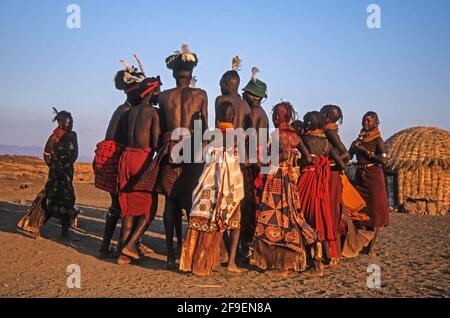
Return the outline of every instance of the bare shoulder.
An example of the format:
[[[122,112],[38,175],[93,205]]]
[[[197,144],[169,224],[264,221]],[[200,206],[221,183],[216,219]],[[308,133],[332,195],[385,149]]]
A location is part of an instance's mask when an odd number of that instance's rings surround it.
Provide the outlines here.
[[[256,113],[258,117],[262,120],[264,120],[268,125],[269,120],[267,114],[263,108],[261,107],[260,107],[256,109]]]
[[[254,112],[255,113],[259,115],[262,115],[267,116],[265,111],[262,107],[258,107],[253,110]]]
[[[119,106],[118,106],[114,112],[112,117],[115,118],[115,117],[119,117],[123,114],[129,111],[132,108],[127,104],[123,104]]]
[[[247,102],[241,98],[239,97],[238,97],[240,109],[241,108],[245,114],[247,114],[251,113],[251,109]]]
[[[158,110],[152,105],[148,104],[142,104],[142,106],[141,111],[148,115],[156,115],[158,114]]]
[[[131,109],[131,108],[130,104],[126,103],[123,104],[117,107],[116,111],[126,111],[130,109]]]
[[[163,91],[159,94],[160,98],[161,96],[165,96],[171,93],[172,92],[177,90],[177,87],[173,87],[175,88],[171,88]]]
[[[218,107],[220,103],[223,103],[221,102],[225,101],[225,96],[221,95],[220,95],[216,97],[215,102],[216,107]]]
[[[220,95],[216,97],[216,103],[220,103],[221,102],[226,101],[228,96]]]
[[[193,95],[195,95],[205,97],[207,96],[207,94],[205,90],[198,88],[189,88],[191,91]]]
[[[173,89],[168,89],[161,92],[158,97],[159,101],[163,101],[175,91],[176,91],[176,88],[171,88]]]

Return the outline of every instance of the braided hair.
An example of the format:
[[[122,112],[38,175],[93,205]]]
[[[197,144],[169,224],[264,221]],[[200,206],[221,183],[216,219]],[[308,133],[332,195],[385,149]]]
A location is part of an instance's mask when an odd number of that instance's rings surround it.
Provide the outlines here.
[[[343,122],[343,114],[341,108],[337,105],[326,105],[321,108],[320,113],[325,116],[329,116],[327,115],[331,112],[330,111],[334,110],[338,113],[338,117],[335,121],[339,123],[337,124],[342,124]]]
[[[324,122],[323,117],[321,113],[317,111],[312,111],[305,114],[303,119],[305,131],[310,131],[322,128],[324,126]]]
[[[298,115],[293,106],[291,103],[286,101],[286,102],[283,101],[273,106],[272,110],[272,114],[276,113],[279,108],[284,107],[286,111],[286,115],[285,120],[288,124],[297,119]]]

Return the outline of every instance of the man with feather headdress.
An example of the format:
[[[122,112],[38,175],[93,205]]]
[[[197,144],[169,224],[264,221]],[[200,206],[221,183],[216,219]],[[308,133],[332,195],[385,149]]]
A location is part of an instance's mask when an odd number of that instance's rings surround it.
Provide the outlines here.
[[[141,82],[139,87],[141,102],[129,111],[127,127],[127,147],[120,157],[119,164],[118,178],[119,184],[119,200],[121,209],[122,225],[120,250],[121,254],[117,261],[118,264],[128,264],[132,260],[137,260],[141,258],[141,252],[138,248],[138,244],[145,231],[151,223],[156,213],[156,209],[157,201],[151,189],[146,190],[135,186],[138,181],[142,177],[141,172],[151,165],[154,153],[159,146],[160,132],[159,116],[157,110],[152,106],[157,104],[161,84],[160,77],[156,77],[146,78]]]
[[[252,124],[250,116],[251,110],[247,102],[239,95],[238,91],[240,83],[240,77],[238,71],[240,70],[241,60],[238,55],[232,58],[232,69],[225,72],[220,80],[221,95],[217,97],[215,103],[216,127],[218,127],[219,119],[219,115],[225,110],[221,109],[225,105],[231,104],[233,111],[233,128],[238,129],[240,128],[244,130],[250,128]],[[240,233],[236,232],[230,232],[229,246],[228,250],[231,251],[236,250],[239,243],[239,239]],[[241,164],[241,171],[245,170],[245,164]],[[223,262],[226,258],[224,252],[223,254]],[[240,205],[238,209],[242,209]]]
[[[110,120],[106,132],[104,140],[97,144],[94,158],[93,167],[95,178],[95,187],[109,193],[111,198],[111,204],[106,214],[106,218],[104,234],[102,244],[99,253],[99,257],[106,257],[113,256],[110,249],[110,245],[113,234],[121,214],[118,193],[118,175],[119,159],[127,145],[127,125],[129,112],[132,108],[140,103],[141,84],[145,79],[144,69],[142,63],[136,54],[134,55],[139,66],[139,71],[135,66],[130,66],[126,60],[119,61],[123,64],[124,69],[117,72],[114,79],[116,89],[123,91],[126,95],[126,101],[121,105],[117,107]]]
[[[203,164],[195,163],[177,163],[171,156],[172,148],[180,141],[171,139],[173,131],[180,128],[185,128],[193,134],[194,120],[201,120],[203,131],[207,129],[207,95],[204,90],[192,87],[193,71],[198,62],[197,55],[191,52],[185,43],[180,50],[166,58],[166,65],[173,72],[173,76],[176,81],[176,87],[163,91],[159,96],[160,117],[162,145],[151,166],[143,172],[143,176],[134,188],[148,189],[165,195],[166,199],[164,214],[164,224],[166,236],[167,254],[167,268],[175,269],[176,254],[180,254],[182,243],[182,208],[189,213],[192,203],[192,194],[203,168]],[[175,253],[173,243],[174,230],[176,231],[177,239],[178,253]],[[202,140],[194,140],[193,141],[201,144]]]
[[[240,68],[241,61],[239,56],[235,56],[232,60],[232,69],[224,73],[220,81],[220,86],[222,95],[217,97],[215,102],[216,124],[217,122],[217,116],[220,112],[219,107],[227,102],[232,104],[234,109],[235,114],[233,126],[237,129],[238,128],[243,128],[244,130],[251,127],[251,123],[250,116],[251,111],[250,107],[245,100],[242,99],[238,92],[239,87],[240,83],[240,77],[238,72]]]

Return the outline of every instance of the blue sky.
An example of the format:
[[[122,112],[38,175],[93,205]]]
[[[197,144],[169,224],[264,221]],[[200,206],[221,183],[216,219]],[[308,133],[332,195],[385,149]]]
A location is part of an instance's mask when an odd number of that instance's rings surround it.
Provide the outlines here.
[[[118,61],[125,58],[131,61],[133,52],[138,52],[145,64],[147,75],[162,75],[163,90],[174,86],[174,81],[163,60],[184,42],[199,56],[199,64],[195,71],[198,81],[197,86],[206,90],[209,97],[210,118],[213,118],[213,102],[220,91],[218,83],[223,72],[229,69],[232,56],[239,55],[243,61],[241,76],[241,88],[249,80],[251,66],[258,66],[262,72],[258,75],[269,86],[269,97],[264,106],[267,112],[281,99],[291,101],[300,115],[329,103],[340,104],[344,112],[344,123],[340,131],[347,145],[359,132],[362,115],[369,110],[377,111],[381,120],[381,129],[386,139],[397,131],[411,126],[426,125],[450,129],[450,18],[450,0],[374,1],[353,0],[345,1],[324,0],[296,1],[230,0],[218,1],[154,1],[58,0],[1,0],[0,5],[0,61],[3,74],[0,78],[0,144],[12,144],[24,146],[43,145],[53,127],[51,106],[71,111],[74,117],[82,155],[92,155],[97,141],[101,141],[113,110],[124,101],[124,94],[114,88],[112,77],[121,67]],[[68,29],[66,8],[71,2],[81,6],[81,29]],[[366,7],[373,2],[381,7],[381,29],[368,29]]]

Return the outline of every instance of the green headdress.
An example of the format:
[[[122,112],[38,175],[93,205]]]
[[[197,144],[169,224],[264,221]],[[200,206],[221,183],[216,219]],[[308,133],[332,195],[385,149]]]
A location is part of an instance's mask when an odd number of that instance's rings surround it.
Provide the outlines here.
[[[256,74],[261,71],[256,67],[252,67],[252,78],[248,83],[243,89],[243,91],[244,91],[258,97],[263,98],[267,98],[267,85],[262,81],[256,78]]]

